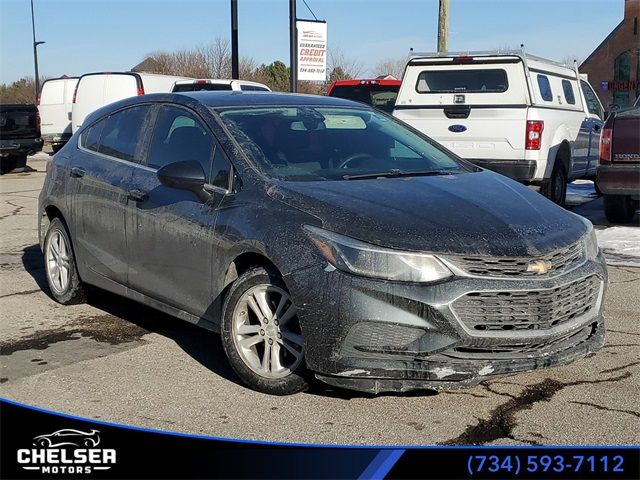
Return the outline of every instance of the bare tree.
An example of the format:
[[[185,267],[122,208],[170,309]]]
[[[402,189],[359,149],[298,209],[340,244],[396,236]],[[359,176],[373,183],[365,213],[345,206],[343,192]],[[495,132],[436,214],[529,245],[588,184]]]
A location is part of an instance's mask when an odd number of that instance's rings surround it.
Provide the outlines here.
[[[402,79],[406,65],[410,57],[408,56],[397,58],[387,58],[381,61],[374,67],[373,71],[375,76],[382,76],[391,75],[398,79]]]
[[[349,57],[339,48],[336,48],[328,50],[327,65],[328,72],[331,72],[335,69],[341,69],[347,79],[352,78],[357,78],[363,74],[364,68],[361,62],[356,59]]]

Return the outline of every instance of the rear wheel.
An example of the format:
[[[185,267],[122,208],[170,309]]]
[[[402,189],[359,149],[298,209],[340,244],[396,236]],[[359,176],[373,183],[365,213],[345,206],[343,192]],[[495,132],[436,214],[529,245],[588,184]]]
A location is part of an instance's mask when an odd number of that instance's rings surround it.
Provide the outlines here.
[[[245,384],[254,390],[273,395],[286,395],[303,391],[308,387],[306,366],[304,360],[304,345],[295,307],[284,282],[278,274],[262,268],[254,268],[241,275],[234,283],[230,289],[224,303],[221,329],[222,341],[225,352],[232,367]]]
[[[50,290],[55,300],[62,304],[68,305],[86,302],[86,293],[77,271],[75,259],[69,235],[65,225],[59,218],[54,218],[51,222],[47,231],[44,242],[45,271]]]
[[[561,206],[565,206],[567,186],[567,175],[564,167],[559,159],[556,159],[551,178],[541,187],[541,193],[546,197],[555,203]]]
[[[616,195],[604,195],[604,203],[605,215],[608,221],[614,223],[630,223],[634,216],[636,209],[636,203],[630,196]]]

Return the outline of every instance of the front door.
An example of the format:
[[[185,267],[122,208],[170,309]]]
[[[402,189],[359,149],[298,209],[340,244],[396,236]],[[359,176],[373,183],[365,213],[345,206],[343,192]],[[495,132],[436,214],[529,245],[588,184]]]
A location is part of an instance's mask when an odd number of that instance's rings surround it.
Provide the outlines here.
[[[200,162],[209,182],[216,145],[213,135],[197,113],[185,108],[171,105],[160,105],[158,110],[147,155],[146,165],[136,168],[132,182],[139,198],[129,200],[132,206],[131,215],[127,223],[127,236],[131,257],[129,276],[129,284],[132,289],[197,316],[204,317],[213,300],[211,287],[212,275],[212,258],[216,242],[213,233],[216,217],[216,208],[223,197],[223,192],[213,194],[210,200],[204,203],[192,192],[162,185],[157,176],[157,169],[173,162],[195,160]]]

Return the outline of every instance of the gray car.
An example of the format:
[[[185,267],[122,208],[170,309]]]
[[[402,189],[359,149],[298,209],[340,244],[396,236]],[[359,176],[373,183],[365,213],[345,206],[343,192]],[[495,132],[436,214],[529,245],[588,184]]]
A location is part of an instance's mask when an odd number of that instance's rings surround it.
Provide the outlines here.
[[[198,92],[182,94],[147,95],[121,101],[94,112],[50,164],[39,202],[39,230],[51,294],[63,305],[84,301],[86,284],[109,290],[217,332],[232,367],[249,387],[272,394],[288,394],[307,389],[311,375],[335,386],[373,392],[472,385],[490,377],[568,362],[601,348],[604,338],[603,307],[607,273],[591,224],[510,179],[467,163],[407,125],[371,107],[338,98],[267,93]]]

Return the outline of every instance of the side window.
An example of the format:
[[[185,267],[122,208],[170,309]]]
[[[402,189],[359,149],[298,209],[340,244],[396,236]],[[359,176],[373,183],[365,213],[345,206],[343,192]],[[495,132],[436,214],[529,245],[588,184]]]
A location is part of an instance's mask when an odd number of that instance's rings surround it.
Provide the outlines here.
[[[225,189],[229,189],[229,180],[231,168],[230,167],[230,163],[219,145],[216,146],[211,173],[211,179],[210,183],[215,186]]]
[[[160,168],[168,164],[180,161],[196,160],[201,163],[208,182],[214,143],[213,138],[197,116],[186,109],[165,105],[160,107],[155,124],[147,162],[150,167]]]
[[[143,134],[144,123],[149,110],[148,106],[140,105],[117,112],[111,115],[104,121],[104,125],[100,137],[98,152],[124,160],[135,162],[139,162],[140,158],[138,153]]]
[[[80,145],[84,148],[98,153],[99,142],[100,136],[105,123],[105,121],[101,120],[82,132],[80,140]]]
[[[540,92],[543,100],[549,102],[553,101],[553,96],[549,80],[546,75],[537,74],[537,80]]]
[[[597,115],[601,119],[603,119],[603,113],[602,108],[598,99],[596,95],[593,91],[588,83],[581,81],[581,87],[585,97],[587,105],[588,110],[590,114]]]
[[[565,99],[568,104],[570,104],[574,105],[575,103],[575,98],[574,94],[573,87],[570,81],[565,79],[566,80],[562,80],[562,85]]]

